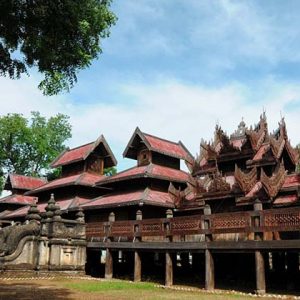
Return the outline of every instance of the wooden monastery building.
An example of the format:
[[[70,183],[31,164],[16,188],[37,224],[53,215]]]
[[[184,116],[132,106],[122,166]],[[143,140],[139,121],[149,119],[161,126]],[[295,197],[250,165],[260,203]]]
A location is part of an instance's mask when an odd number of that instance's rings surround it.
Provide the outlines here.
[[[195,159],[182,142],[173,142],[142,132],[138,127],[134,132],[122,156],[136,161],[136,166],[111,176],[104,176],[104,169],[116,166],[117,162],[108,144],[102,135],[94,142],[62,152],[50,165],[54,168],[61,168],[61,178],[50,181],[13,174],[9,174],[4,189],[11,191],[11,195],[0,199],[0,220],[22,222],[35,202],[43,218],[49,210],[48,202],[52,195],[65,218],[76,218],[79,210],[84,212],[86,225],[87,257],[86,273],[111,277],[132,274],[135,281],[140,281],[147,275],[163,275],[166,285],[170,285],[179,278],[197,280],[207,289],[228,285],[235,288],[237,284],[260,293],[273,288],[298,290],[300,281],[299,260],[300,238],[300,174],[296,171],[299,161],[299,152],[290,144],[284,119],[280,120],[278,128],[270,134],[264,112],[255,126],[247,127],[243,120],[230,136],[220,126],[216,126],[213,139],[209,142],[201,140],[200,153]],[[181,162],[185,162],[189,171],[180,170]],[[105,264],[100,262],[105,257]]]

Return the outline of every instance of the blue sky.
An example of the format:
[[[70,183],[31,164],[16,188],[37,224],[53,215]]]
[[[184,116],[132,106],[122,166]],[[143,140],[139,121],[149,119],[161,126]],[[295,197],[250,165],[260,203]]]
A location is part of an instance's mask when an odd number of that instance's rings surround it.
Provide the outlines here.
[[[59,112],[70,115],[73,128],[73,137],[68,143],[71,147],[94,140],[103,132],[119,161],[119,171],[135,163],[128,160],[123,160],[121,155],[135,127],[139,126],[141,130],[175,141],[182,140],[194,155],[198,152],[201,138],[208,139],[212,137],[214,127],[217,122],[229,133],[233,132],[243,116],[248,125],[256,123],[262,110],[266,109],[271,131],[275,129],[281,115],[285,116],[292,144],[300,143],[299,125],[300,101],[300,18],[300,2],[289,0],[284,1],[268,0],[261,1],[199,0],[125,0],[114,0],[112,9],[118,17],[117,24],[111,30],[111,36],[102,41],[103,52],[90,68],[81,72],[78,77],[78,83],[68,94],[52,97],[43,97],[37,87],[40,77],[34,70],[29,78],[25,76],[21,80],[15,81],[0,77],[0,94],[1,113],[18,112],[28,115],[31,110],[38,110],[43,114],[49,116]]]

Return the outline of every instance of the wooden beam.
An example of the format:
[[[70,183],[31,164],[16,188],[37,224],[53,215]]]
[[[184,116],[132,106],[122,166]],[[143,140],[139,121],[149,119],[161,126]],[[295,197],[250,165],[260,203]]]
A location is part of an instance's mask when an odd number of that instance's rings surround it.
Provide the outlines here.
[[[88,242],[87,247],[91,249],[93,248],[98,249],[107,249],[126,250],[130,251],[141,250],[147,251],[148,250],[167,251],[165,250],[176,251],[198,251],[203,252],[207,249],[211,250],[215,252],[218,251],[223,252],[227,251],[232,252],[237,252],[261,250],[269,251],[290,250],[300,250],[300,240],[284,240],[262,241],[248,241],[223,241],[201,242],[141,242],[137,243],[127,242]]]

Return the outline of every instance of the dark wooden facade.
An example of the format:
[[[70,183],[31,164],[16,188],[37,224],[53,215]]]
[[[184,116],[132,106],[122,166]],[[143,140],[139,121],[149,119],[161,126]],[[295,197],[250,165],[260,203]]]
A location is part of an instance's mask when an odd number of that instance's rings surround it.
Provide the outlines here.
[[[115,165],[115,159],[103,137],[92,143],[62,153],[53,163],[52,167],[62,167],[62,178],[27,192],[27,196],[35,196],[39,198],[40,211],[53,192],[63,211],[73,214],[81,207],[85,211],[88,258],[87,267],[88,272],[95,273],[92,269],[100,268],[100,254],[106,253],[105,277],[110,278],[116,274],[119,266],[125,263],[127,267],[132,266],[134,280],[141,281],[143,273],[157,265],[164,265],[165,285],[171,285],[176,278],[177,264],[181,265],[182,269],[191,270],[203,278],[205,289],[212,289],[232,273],[246,281],[259,293],[264,293],[268,287],[280,283],[280,278],[285,277],[284,289],[293,285],[295,290],[300,279],[299,266],[300,236],[300,207],[299,203],[300,175],[295,171],[299,158],[298,152],[290,145],[284,119],[280,121],[277,131],[269,134],[266,116],[263,112],[256,126],[248,128],[243,120],[232,135],[227,135],[220,126],[216,126],[213,142],[201,141],[200,154],[195,160],[181,142],[176,143],[144,133],[137,127],[124,152],[124,157],[136,160],[137,166],[110,177],[102,176],[104,167]],[[189,169],[189,173],[180,170],[180,160],[184,160]],[[22,208],[8,216],[12,218],[20,217]]]

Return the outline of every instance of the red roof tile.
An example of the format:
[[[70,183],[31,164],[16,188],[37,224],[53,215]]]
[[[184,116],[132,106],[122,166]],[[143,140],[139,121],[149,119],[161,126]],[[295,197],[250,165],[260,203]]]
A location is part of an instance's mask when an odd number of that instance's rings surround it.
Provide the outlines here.
[[[7,190],[16,189],[27,190],[31,190],[39,187],[45,184],[48,181],[45,179],[39,178],[22,175],[14,174],[9,174],[7,180],[5,184],[5,189]]]
[[[293,204],[291,203],[297,202],[298,199],[297,195],[286,195],[278,197],[277,197],[274,202],[273,204],[276,205]]]
[[[140,146],[139,142],[137,143],[138,139],[142,141],[149,150],[173,157],[191,162],[193,159],[193,157],[180,140],[178,143],[167,140],[148,134],[144,133],[137,127],[129,142],[123,154],[124,157],[136,159],[137,152]]]
[[[168,155],[177,157],[183,159],[187,159],[191,157],[189,153],[180,142],[177,143],[166,140],[144,133],[144,135],[146,139],[150,145],[152,149],[153,150]]]
[[[185,182],[188,180],[189,174],[181,170],[174,169],[167,167],[162,166],[153,164],[149,164],[149,165],[137,167],[134,167],[116,174],[116,175],[104,178],[96,184],[101,185],[107,184],[108,182],[112,182],[121,181],[134,178],[148,177],[157,178],[170,181]]]
[[[100,207],[118,206],[131,205],[135,205],[144,204],[161,206],[174,207],[173,201],[168,192],[155,191],[147,188],[144,190],[134,191],[120,192],[99,197],[84,204],[80,206],[88,209],[92,209]]]
[[[253,161],[257,161],[262,159],[264,155],[269,149],[270,148],[269,144],[263,144],[259,149],[255,155],[253,159]]]
[[[4,203],[11,204],[15,204],[26,205],[34,203],[37,201],[37,198],[35,197],[21,195],[15,194],[7,196],[6,197],[0,198],[0,204]]]
[[[104,167],[109,167],[114,166],[118,163],[117,162],[112,152],[103,135],[102,135],[94,142],[92,142],[63,152],[51,163],[51,167],[55,168],[64,165],[72,163],[79,161],[85,160],[89,155],[98,145],[102,143],[107,153],[107,157],[109,157],[111,162],[107,165]]]
[[[60,206],[61,210],[64,211],[77,207],[82,204],[88,203],[90,199],[83,198],[79,197],[74,197],[76,198],[73,198],[61,200],[56,201],[56,204]],[[7,219],[12,219],[26,216],[30,206],[26,206],[9,213],[2,217],[2,218]],[[45,203],[39,203],[38,202],[37,207],[41,213],[45,212],[45,207],[47,206],[47,202]]]
[[[55,161],[50,165],[53,167],[57,167],[63,165],[82,160],[86,157],[86,155],[92,151],[94,144],[94,142],[88,144],[72,149],[71,149],[62,153],[60,157],[58,157],[56,161]]]
[[[106,176],[93,174],[85,172],[80,174],[79,174],[61,178],[52,181],[34,190],[30,191],[25,194],[30,195],[34,195],[39,193],[43,191],[49,190],[57,188],[64,186],[79,185],[88,186],[92,186],[97,182],[104,178],[106,178]]]
[[[282,188],[286,188],[300,185],[300,174],[293,174],[286,176],[286,178],[283,184]]]

